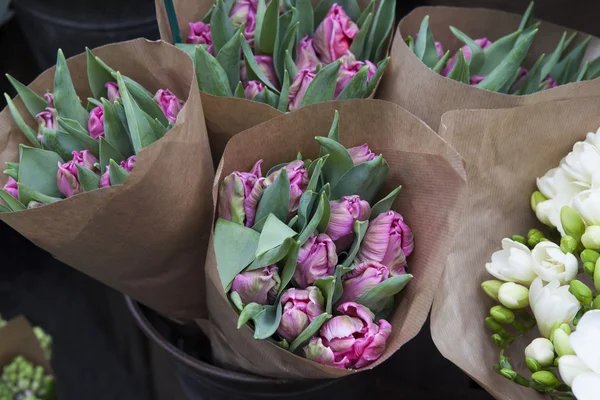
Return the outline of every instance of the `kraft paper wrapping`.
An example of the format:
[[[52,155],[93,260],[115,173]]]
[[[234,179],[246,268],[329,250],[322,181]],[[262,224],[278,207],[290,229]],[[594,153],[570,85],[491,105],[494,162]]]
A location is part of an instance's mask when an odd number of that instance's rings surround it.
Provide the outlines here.
[[[236,170],[248,171],[257,159],[264,159],[264,171],[277,164],[295,159],[297,151],[310,158],[318,156],[319,147],[314,137],[318,135],[327,136],[336,109],[340,114],[340,136],[342,144],[348,147],[360,145],[366,142],[375,153],[382,153],[389,164],[389,175],[382,192],[386,194],[399,185],[404,185],[393,209],[401,213],[414,232],[416,247],[409,260],[409,268],[414,277],[396,299],[396,309],[388,319],[393,327],[385,353],[366,369],[377,366],[418,333],[426,319],[444,267],[447,256],[465,204],[467,187],[462,157],[421,121],[400,107],[388,102],[373,100],[350,100],[314,105],[297,110],[236,135],[228,144],[216,174],[213,195],[216,205],[219,185],[225,176]],[[356,372],[319,365],[291,353],[266,340],[255,340],[249,327],[236,328],[238,315],[231,306],[221,284],[211,238],[206,265],[208,306],[212,327],[210,334],[215,363],[230,369],[249,371],[255,374],[281,378],[331,378],[344,376]]]
[[[283,113],[265,104],[242,99],[215,96],[201,92],[202,103],[212,151],[213,159],[217,162],[220,158],[228,141],[237,133],[279,116]],[[215,2],[214,0],[173,0],[174,5],[183,42],[189,35],[189,28],[188,23],[202,20]],[[161,39],[173,44],[173,39],[166,11],[163,0],[155,0],[157,17]],[[369,0],[359,0],[358,2],[362,9],[368,5]],[[318,4],[320,0],[311,0],[314,6]]]
[[[123,185],[85,193],[39,208],[0,214],[0,219],[59,260],[170,317],[205,317],[205,302],[203,266],[212,218],[212,206],[210,195],[214,173],[199,93],[191,59],[169,44],[138,39],[132,41],[108,45],[92,50],[108,65],[137,81],[152,93],[161,88],[169,88],[181,99],[186,101],[175,126],[161,139],[139,153],[135,169]],[[0,166],[7,161],[18,162],[18,144],[27,142],[7,108],[0,114]],[[75,88],[82,100],[92,95],[87,80],[85,53],[67,60]],[[41,74],[29,87],[39,94],[53,88],[54,67]],[[36,122],[30,116],[18,97],[15,103],[30,126],[38,128]],[[4,185],[9,177],[1,175],[0,185]]]
[[[21,356],[31,363],[35,366],[42,366],[46,373],[53,373],[49,362],[46,358],[37,338],[33,332],[33,328],[26,318],[20,316],[9,321],[4,327],[0,328],[0,375],[3,367],[13,361],[14,357]]]
[[[444,77],[425,66],[408,47],[404,41],[409,35],[414,37],[418,32],[422,20],[426,15],[430,15],[430,27],[436,40],[441,42],[446,50],[450,50],[451,54],[457,51],[462,45],[449,30],[449,26],[454,26],[473,38],[486,37],[493,41],[516,30],[522,16],[501,11],[473,8],[441,7],[419,7],[402,19],[399,25],[390,52],[391,60],[375,97],[396,103],[414,114],[434,129],[438,129],[441,117],[446,111],[464,109],[483,109],[506,108],[577,97],[595,96],[600,95],[600,77],[590,81],[568,84],[526,96],[505,95],[476,88]],[[546,22],[542,23],[523,66],[530,69],[543,52],[548,56],[553,52],[565,30],[571,34],[574,30]],[[592,37],[583,60],[590,60],[600,56],[600,38]],[[575,46],[588,36],[580,32],[571,46]]]
[[[483,292],[480,285],[484,280],[493,279],[484,268],[494,251],[501,249],[501,239],[516,234],[526,234],[529,229],[541,227],[530,207],[530,195],[536,188],[536,178],[544,175],[549,169],[557,167],[561,159],[571,151],[575,142],[584,140],[588,132],[597,130],[600,125],[600,97],[581,99],[573,99],[510,109],[453,111],[445,114],[442,119],[440,135],[453,144],[466,161],[469,186],[467,209],[460,224],[441,284],[434,301],[431,320],[432,337],[440,352],[476,380],[497,399],[510,400],[545,398],[533,390],[514,384],[493,371],[492,366],[498,359],[499,350],[491,340],[491,332],[484,326],[484,320],[494,303]],[[511,345],[508,352],[516,369],[529,376],[524,364],[524,348],[536,334]]]

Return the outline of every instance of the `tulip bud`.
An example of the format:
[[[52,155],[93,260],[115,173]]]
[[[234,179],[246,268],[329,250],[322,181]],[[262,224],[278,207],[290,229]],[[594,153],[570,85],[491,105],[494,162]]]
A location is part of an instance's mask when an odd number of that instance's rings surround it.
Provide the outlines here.
[[[91,170],[97,174],[97,170],[95,166],[98,162],[95,156],[87,150],[81,151],[72,151],[73,159],[65,163],[58,163],[57,180],[58,190],[67,197],[70,197],[81,192],[82,190],[78,178],[78,173],[77,164]]]
[[[586,249],[597,250],[595,251],[600,251],[600,226],[589,226],[585,231],[581,238],[582,243]]]
[[[592,308],[596,310],[600,310],[600,294],[598,297],[597,295],[592,304]]]
[[[561,239],[560,246],[561,250],[565,253],[575,253],[576,250],[578,246],[578,241],[573,238],[574,237],[568,236],[563,236]]]
[[[304,167],[304,162],[301,160],[296,160],[286,165],[285,167],[290,184],[290,195],[288,209],[290,213],[295,213],[298,209],[301,196],[306,191],[309,181],[308,171]],[[268,186],[274,182],[279,176],[282,170],[281,168],[268,176],[265,180],[265,186]]]
[[[107,165],[104,173],[101,175],[99,183],[99,188],[111,187],[110,174],[110,165]]]
[[[298,70],[305,70],[316,71],[317,65],[321,63],[316,54],[313,45],[313,40],[309,38],[307,34],[298,42],[296,60],[296,65]]]
[[[58,128],[57,117],[57,110],[48,106],[45,110],[37,114],[36,117],[38,121],[39,128],[46,128],[51,130],[55,130]]]
[[[299,70],[295,76],[291,85],[290,86],[288,96],[288,107],[290,111],[300,108],[301,103],[304,96],[308,87],[314,78],[316,74],[310,70],[306,69],[304,70]]]
[[[118,99],[120,98],[120,93],[118,88],[118,84],[115,82],[108,82],[104,85],[107,90],[107,97],[109,101],[109,102],[113,103]]]
[[[312,321],[324,312],[324,299],[320,290],[313,285],[304,290],[292,288],[284,292],[281,299],[281,303],[283,307],[282,317],[277,331],[279,335],[291,343],[301,334]]]
[[[276,86],[278,85],[278,81],[276,73],[272,56],[264,55],[258,55],[254,57],[259,68],[263,73],[269,82]],[[247,77],[245,61],[241,63],[240,75],[244,88],[248,84]]]
[[[55,108],[54,104],[54,100],[53,93],[45,93],[43,97],[47,102],[47,107],[51,108]]]
[[[569,292],[573,294],[581,304],[585,306],[589,306],[593,299],[592,291],[589,287],[582,282],[578,280],[574,280],[570,282],[569,288]]]
[[[554,387],[559,386],[560,382],[556,376],[552,372],[543,370],[545,371],[539,371],[532,374],[531,379],[536,383],[550,387]]]
[[[538,361],[533,359],[529,357],[526,357],[526,364],[528,369],[532,372],[536,372],[541,370],[543,368],[542,367]]]
[[[536,191],[532,193],[531,199],[530,201],[532,210],[535,212],[538,204],[547,200],[549,199],[545,196],[539,191]]]
[[[566,235],[573,237],[575,240],[579,241],[584,233],[585,229],[585,225],[579,213],[572,208],[568,206],[563,206],[560,212],[561,224]]]
[[[244,36],[248,43],[252,46],[254,42],[256,23],[257,1],[249,0],[236,0],[233,4],[229,15],[233,26],[237,28],[245,23]]]
[[[367,60],[364,62],[356,60],[354,56],[350,52],[340,58],[341,64],[337,80],[335,92],[335,99],[347,85],[350,80],[357,74],[364,65],[368,65],[369,69],[367,75],[367,81],[368,83],[375,74],[377,67],[371,62]]]
[[[379,263],[371,261],[367,261],[356,265],[353,270],[342,276],[343,286],[343,292],[338,302],[343,303],[356,300],[366,292],[387,279],[390,274],[388,267]]]
[[[189,34],[186,41],[189,44],[203,44],[208,45],[207,52],[214,56],[213,51],[212,39],[211,35],[210,24],[206,24],[200,21],[201,22],[192,22],[188,23],[190,30]]]
[[[250,172],[234,172],[225,177],[219,188],[218,217],[249,227],[254,226],[257,206],[265,187],[261,171],[262,160],[259,160],[253,167]]]
[[[16,180],[9,176],[7,183],[4,185],[3,189],[16,199],[18,199],[18,184]]]
[[[538,362],[542,367],[546,367],[552,365],[555,357],[554,347],[551,341],[545,338],[535,338],[525,349],[525,356],[530,358]]]
[[[261,92],[265,89],[265,88],[264,84],[258,81],[254,80],[247,82],[247,85],[244,90],[245,96],[247,100],[251,100]]]
[[[529,304],[529,290],[525,287],[521,285],[517,284],[513,282],[505,282],[500,288],[498,292],[498,299],[502,305],[510,309],[519,309],[527,307]]]
[[[263,305],[272,304],[276,297],[280,286],[280,279],[277,266],[272,265],[265,268],[243,272],[237,275],[232,284],[231,290],[238,293],[244,304],[255,303]]]
[[[520,243],[524,245],[527,245],[527,241],[526,238],[520,235],[514,235],[510,238],[514,241]]]
[[[343,196],[339,201],[330,201],[330,219],[325,232],[336,244],[336,248],[340,251],[345,250],[351,243],[354,236],[353,229],[355,221],[363,221],[368,220],[371,212],[371,208],[368,202],[360,199],[356,194],[352,196]]]
[[[300,249],[296,268],[294,273],[293,278],[297,285],[301,288],[305,288],[311,285],[319,279],[325,277],[333,275],[338,259],[336,252],[336,248],[332,240],[325,234],[312,235]]]
[[[347,149],[353,161],[355,166],[368,161],[372,161],[373,159],[377,158],[377,155],[371,151],[366,143],[365,144]]]
[[[499,301],[498,298],[498,293],[500,288],[503,284],[504,282],[497,280],[487,280],[489,281],[484,281],[481,285],[481,286],[485,293],[495,301]]]
[[[335,357],[333,352],[330,347],[326,347],[323,343],[323,339],[317,336],[316,336],[311,339],[309,343],[304,350],[306,358],[320,364],[325,365],[331,365],[335,366]],[[342,364],[339,368],[345,368]]]
[[[124,160],[125,161],[121,161],[120,166],[128,172],[131,172],[134,168],[137,160],[137,156],[136,155],[133,155]]]
[[[511,324],[515,320],[515,316],[513,312],[505,307],[499,305],[491,308],[490,310],[490,314],[494,320],[502,324]]]
[[[386,265],[389,269],[392,276],[400,275],[405,273],[406,259],[414,250],[414,237],[410,228],[404,221],[402,215],[392,210],[381,214],[371,221],[360,247],[357,257],[358,262],[373,261]]]
[[[588,275],[592,277],[594,276],[595,267],[595,263],[591,262],[584,262],[584,272]]]
[[[600,253],[596,251],[590,249],[586,249],[581,252],[580,256],[581,260],[585,263],[590,262],[595,264],[600,257]]]
[[[562,329],[558,329],[554,331],[553,338],[553,343],[556,354],[560,357],[566,355],[573,355],[575,354],[570,344],[569,336],[570,332],[566,332]]]
[[[159,106],[170,123],[175,124],[177,119],[178,114],[182,108],[182,102],[168,89],[159,89],[154,96],[154,100]]]
[[[359,32],[359,28],[348,16],[341,5],[333,4],[323,20],[315,30],[313,44],[315,50],[324,64],[329,64],[337,60],[342,56],[347,53],[352,42]]]
[[[97,140],[105,135],[104,128],[103,106],[99,105],[91,110],[89,114],[88,125],[88,130],[91,137]]]

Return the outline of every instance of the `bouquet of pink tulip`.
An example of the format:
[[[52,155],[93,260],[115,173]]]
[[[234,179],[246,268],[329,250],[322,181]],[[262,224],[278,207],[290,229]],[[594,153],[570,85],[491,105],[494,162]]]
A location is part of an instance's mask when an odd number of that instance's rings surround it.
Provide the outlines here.
[[[187,44],[175,44],[191,54],[195,61],[200,90],[216,96],[236,97],[265,103],[283,112],[315,103],[337,99],[365,98],[372,95],[389,61],[385,56],[395,16],[395,0],[382,0],[376,10],[374,0],[361,12],[357,0],[347,0],[337,4],[330,0],[323,0],[313,9],[310,0],[267,1],[263,0],[218,0],[201,22],[190,22]],[[174,13],[172,6],[166,10]]]
[[[594,79],[600,75],[600,57],[583,63],[583,59],[591,36],[572,48],[569,52],[565,54],[578,33],[574,33],[567,38],[566,31],[550,56],[541,54],[531,69],[527,70],[521,66],[527,56],[541,23],[533,23],[532,16],[535,2],[531,2],[523,17],[517,30],[493,42],[485,38],[474,39],[451,25],[450,30],[458,40],[465,44],[450,58],[450,51],[444,52],[442,43],[436,41],[429,27],[429,15],[424,18],[415,40],[410,35],[406,40],[407,44],[420,60],[435,72],[439,73],[448,78],[483,89],[500,93],[507,93],[519,95],[526,95],[572,82]]]
[[[65,58],[59,49],[53,91],[45,93],[43,98],[27,87],[8,75],[10,81],[23,101],[31,116],[37,119],[38,127],[37,132],[26,123],[9,96],[4,95],[14,120],[33,147],[20,145],[19,163],[7,162],[7,169],[3,172],[10,176],[0,195],[5,204],[0,206],[0,212],[15,211],[42,206],[80,193],[122,184],[134,168],[139,151],[164,136],[175,122],[183,104],[169,89],[159,89],[154,96],[138,83],[114,70],[87,49],[87,71],[93,98],[88,98],[87,108],[83,107],[75,90]]]
[[[224,289],[230,292],[231,301],[239,311],[238,328],[252,320],[256,339],[272,339],[291,352],[302,351],[305,357],[322,364],[344,368],[361,368],[376,360],[384,351],[393,326],[385,319],[394,306],[394,296],[402,290],[413,276],[406,272],[407,260],[414,248],[413,234],[401,215],[389,210],[400,190],[400,186],[375,204],[374,199],[387,179],[388,165],[384,158],[371,152],[367,144],[347,149],[340,142],[337,112],[329,136],[315,138],[321,146],[320,157],[314,160],[306,160],[299,154],[295,161],[274,166],[264,178],[261,173],[262,160],[257,161],[250,172],[234,172],[223,179],[219,191],[218,219],[215,227],[214,242],[219,272]],[[240,250],[232,254],[232,246]]]
[[[495,367],[496,372],[522,386],[530,387],[555,399],[575,398],[581,400],[594,400],[600,392],[600,368],[599,362],[600,346],[597,339],[600,334],[600,236],[600,190],[597,179],[600,166],[600,129],[595,133],[589,133],[586,140],[575,144],[572,151],[560,162],[560,166],[552,169],[537,181],[538,190],[531,197],[531,205],[539,220],[551,229],[551,234],[547,237],[537,229],[530,230],[526,237],[517,235],[502,240],[502,250],[495,252],[486,267],[487,271],[497,279],[483,282],[481,286],[488,295],[500,304],[492,307],[485,323],[493,332],[492,339],[501,350],[499,362]],[[533,340],[525,349],[526,364],[532,374],[531,380],[517,373],[504,353],[504,349],[536,325],[541,336]],[[592,278],[594,291],[584,282]],[[556,376],[557,367],[562,381]],[[529,306],[534,316],[526,311]]]

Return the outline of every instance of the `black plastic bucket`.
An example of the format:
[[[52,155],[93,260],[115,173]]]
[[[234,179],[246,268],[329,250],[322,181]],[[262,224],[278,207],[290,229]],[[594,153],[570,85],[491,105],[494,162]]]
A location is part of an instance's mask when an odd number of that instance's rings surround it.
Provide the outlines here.
[[[20,26],[31,48],[39,68],[45,69],[55,64],[57,48],[61,48],[67,57],[81,53],[85,47],[93,48],[106,44],[141,37],[145,37],[149,39],[159,39],[159,34],[155,15],[154,0],[105,0],[101,1],[85,0],[19,0],[11,2]]]
[[[160,346],[170,357],[177,378],[188,398],[194,400],[251,400],[274,399],[305,400],[341,400],[364,399],[368,393],[373,393],[375,379],[372,370],[342,378],[327,380],[295,380],[274,379],[226,370],[210,364],[210,345],[206,337],[196,330],[177,325],[146,308],[127,298],[127,304],[139,326],[149,339]]]

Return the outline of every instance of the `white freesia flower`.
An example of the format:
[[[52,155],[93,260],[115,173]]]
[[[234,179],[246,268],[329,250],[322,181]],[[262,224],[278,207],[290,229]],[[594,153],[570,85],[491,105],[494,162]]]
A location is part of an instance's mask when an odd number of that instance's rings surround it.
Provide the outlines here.
[[[599,149],[600,149],[600,128],[594,133],[595,132],[590,132],[587,134],[585,142],[586,142],[593,145]]]
[[[505,281],[522,283],[529,286],[536,276],[533,270],[533,261],[530,249],[524,245],[507,238],[502,240],[502,250],[494,252],[491,258],[491,262],[486,264],[486,268],[489,273],[498,279]]]
[[[577,276],[579,266],[577,258],[572,253],[564,253],[558,245],[549,241],[544,241],[537,244],[531,253],[534,261],[533,271],[544,281],[549,282],[557,279],[561,284],[567,284]]]
[[[535,316],[538,328],[541,334],[545,337],[549,337],[552,329],[555,323],[570,323],[573,319],[581,307],[579,302],[569,291],[569,286],[560,286],[559,280],[554,280],[545,286],[542,284],[542,279],[538,277],[533,282],[530,288],[529,297],[530,306]]]
[[[537,218],[543,223],[548,226],[557,228],[563,236],[564,234],[560,219],[560,212],[563,207],[571,204],[574,197],[584,191],[590,189],[589,185],[581,182],[569,181],[561,178],[560,185],[550,187],[546,181],[541,183],[538,179],[538,188],[544,187],[545,191],[556,191],[556,195],[548,200],[538,203],[535,210]],[[556,171],[556,175],[564,177],[564,173]]]
[[[506,282],[499,288],[498,295],[498,299],[501,304],[506,307],[510,309],[521,309],[527,307],[529,304],[529,289],[526,287],[516,283],[512,282]]]
[[[567,357],[577,357],[579,362],[572,358],[563,361],[559,358],[559,370],[564,381],[571,387],[574,394],[578,400],[597,400],[600,395],[600,339],[600,310],[593,310],[585,313],[578,323],[576,331],[571,334],[570,339],[571,346],[577,355]],[[561,369],[561,363],[565,364]]]
[[[581,216],[584,221],[588,226],[593,225],[600,225],[600,189],[593,189],[591,190],[586,190],[579,193],[572,199],[572,206]]]
[[[552,342],[545,338],[535,338],[525,349],[525,356],[532,359],[537,361],[543,367],[549,366],[553,363],[555,356],[554,348]]]
[[[560,192],[564,191],[564,187],[571,183],[573,180],[568,178],[560,167],[549,170],[543,177],[537,179],[537,184],[538,190],[544,194],[548,199],[552,199],[556,197]]]
[[[560,166],[567,177],[575,181],[581,182],[591,186],[592,180],[592,176],[595,172],[600,170],[600,150],[593,145],[587,142],[577,142],[574,146],[572,151],[560,162]]]

